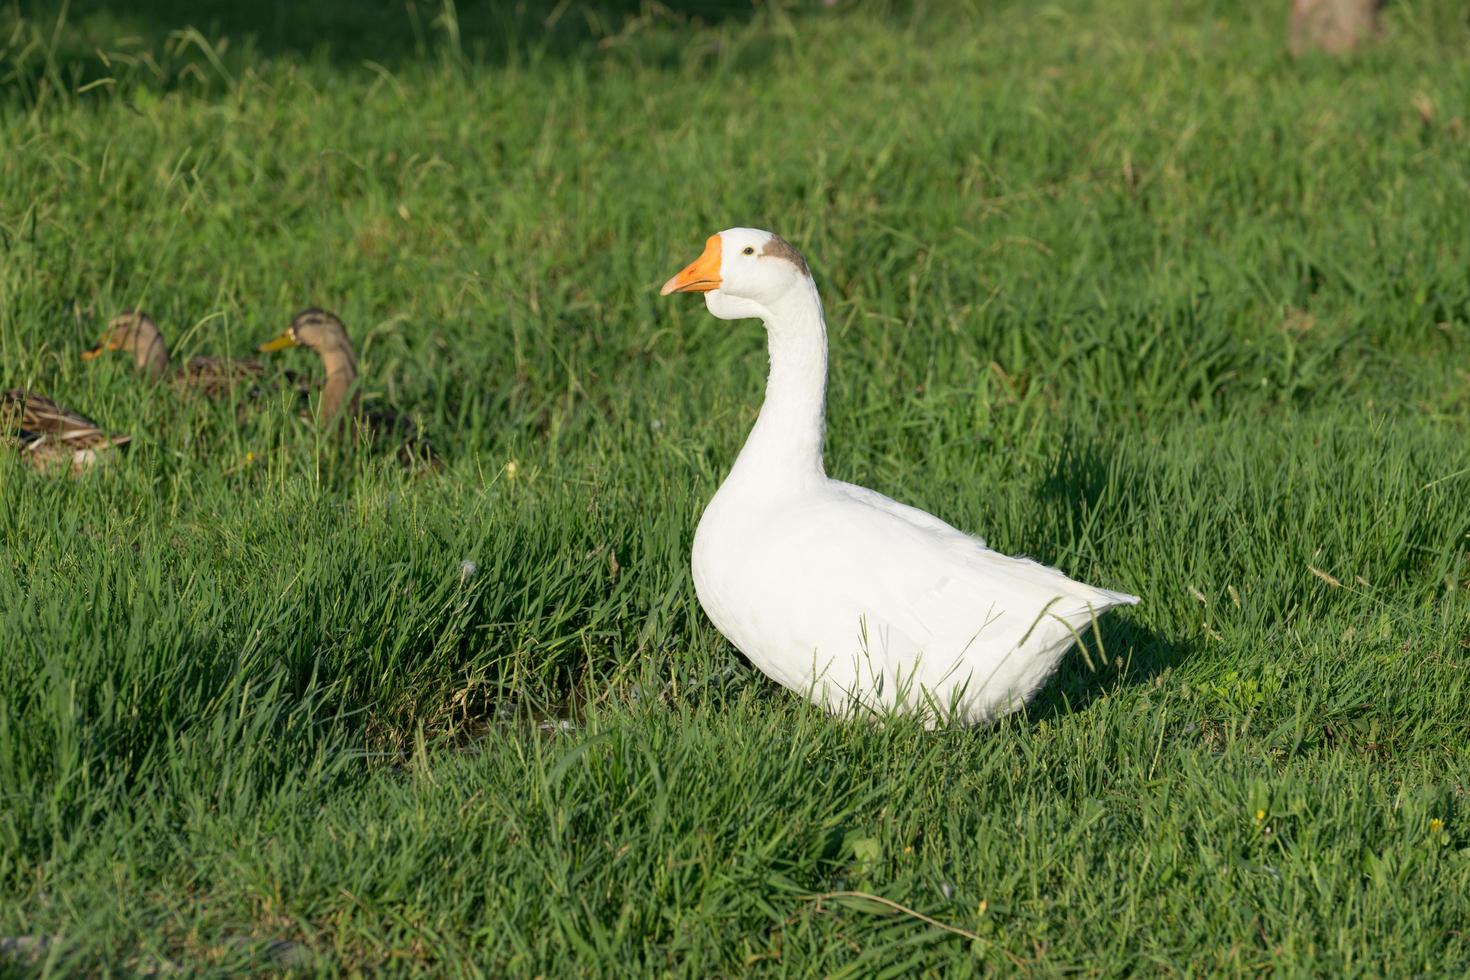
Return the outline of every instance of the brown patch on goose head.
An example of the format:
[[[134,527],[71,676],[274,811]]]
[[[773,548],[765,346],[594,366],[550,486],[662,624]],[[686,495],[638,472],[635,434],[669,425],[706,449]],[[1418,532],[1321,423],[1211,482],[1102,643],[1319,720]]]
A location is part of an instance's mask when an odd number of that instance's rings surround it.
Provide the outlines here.
[[[762,257],[773,257],[783,259],[790,262],[804,275],[810,276],[809,268],[803,256],[789,243],[778,235],[772,234],[769,240],[763,248],[761,253]]]

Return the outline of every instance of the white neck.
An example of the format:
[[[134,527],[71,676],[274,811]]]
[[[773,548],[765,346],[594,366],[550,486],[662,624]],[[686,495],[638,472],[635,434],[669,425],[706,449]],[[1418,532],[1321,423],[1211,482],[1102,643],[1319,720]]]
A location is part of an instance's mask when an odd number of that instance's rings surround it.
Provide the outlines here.
[[[757,421],[731,471],[730,479],[748,480],[772,490],[799,488],[826,479],[823,463],[824,405],[827,363],[826,329],[820,300],[814,283],[807,279],[800,288],[792,290],[765,311],[762,317],[767,330],[770,364],[766,397]]]

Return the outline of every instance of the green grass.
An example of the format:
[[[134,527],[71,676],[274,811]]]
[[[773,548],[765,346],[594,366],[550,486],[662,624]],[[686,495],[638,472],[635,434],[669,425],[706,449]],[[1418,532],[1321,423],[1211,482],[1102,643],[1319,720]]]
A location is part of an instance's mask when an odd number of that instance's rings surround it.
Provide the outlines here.
[[[7,6],[0,19],[0,383],[34,386],[136,438],[118,464],[74,482],[0,465],[0,936],[52,937],[42,959],[0,961],[0,972],[269,971],[518,975],[1037,974],[1464,975],[1470,952],[1470,25],[1451,0],[1389,6],[1385,38],[1350,60],[1286,58],[1282,4],[1070,2],[721,7],[686,16],[652,4],[177,4]],[[775,228],[807,252],[826,300],[833,347],[828,468],[1098,584],[1141,594],[1026,712],[988,731],[939,733],[832,721],[759,676],[702,619],[686,567],[693,526],[760,405],[763,333],[655,291],[714,231],[737,223]],[[404,474],[386,447],[332,447],[279,395],[253,417],[144,390],[121,362],[79,363],[111,312],[139,304],[159,317],[179,354],[250,351],[308,303],[340,311],[358,345],[370,399],[418,414],[448,464],[441,474]]]

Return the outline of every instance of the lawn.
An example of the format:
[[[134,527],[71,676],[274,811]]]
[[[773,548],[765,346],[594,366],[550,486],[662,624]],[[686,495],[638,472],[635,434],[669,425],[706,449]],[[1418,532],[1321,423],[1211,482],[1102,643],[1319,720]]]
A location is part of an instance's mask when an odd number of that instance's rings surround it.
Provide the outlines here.
[[[32,386],[134,438],[129,453],[83,478],[48,477],[0,460],[0,973],[607,975],[1465,975],[1470,959],[1470,23],[1455,0],[1389,5],[1383,37],[1349,58],[1287,56],[1284,0],[784,4],[620,2],[72,3],[0,8],[0,387]],[[771,227],[805,251],[825,300],[832,344],[827,468],[1096,584],[1138,594],[1023,712],[988,730],[943,732],[830,719],[761,676],[702,618],[687,567],[693,528],[760,407],[764,332],[656,291],[717,229]],[[319,433],[284,386],[245,412],[141,385],[120,355],[82,363],[111,313],[139,305],[159,319],[177,354],[250,352],[308,304],[337,310],[358,347],[367,402],[415,414],[445,462],[441,471],[405,470],[384,443],[341,444]],[[306,351],[268,355],[270,370],[321,371]]]

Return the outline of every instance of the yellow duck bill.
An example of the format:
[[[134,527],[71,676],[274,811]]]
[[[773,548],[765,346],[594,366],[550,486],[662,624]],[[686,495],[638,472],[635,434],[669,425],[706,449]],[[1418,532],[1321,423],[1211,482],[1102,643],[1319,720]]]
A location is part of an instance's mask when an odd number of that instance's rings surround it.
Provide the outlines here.
[[[276,337],[258,346],[257,351],[264,353],[273,352],[299,345],[292,331],[289,327]]]

